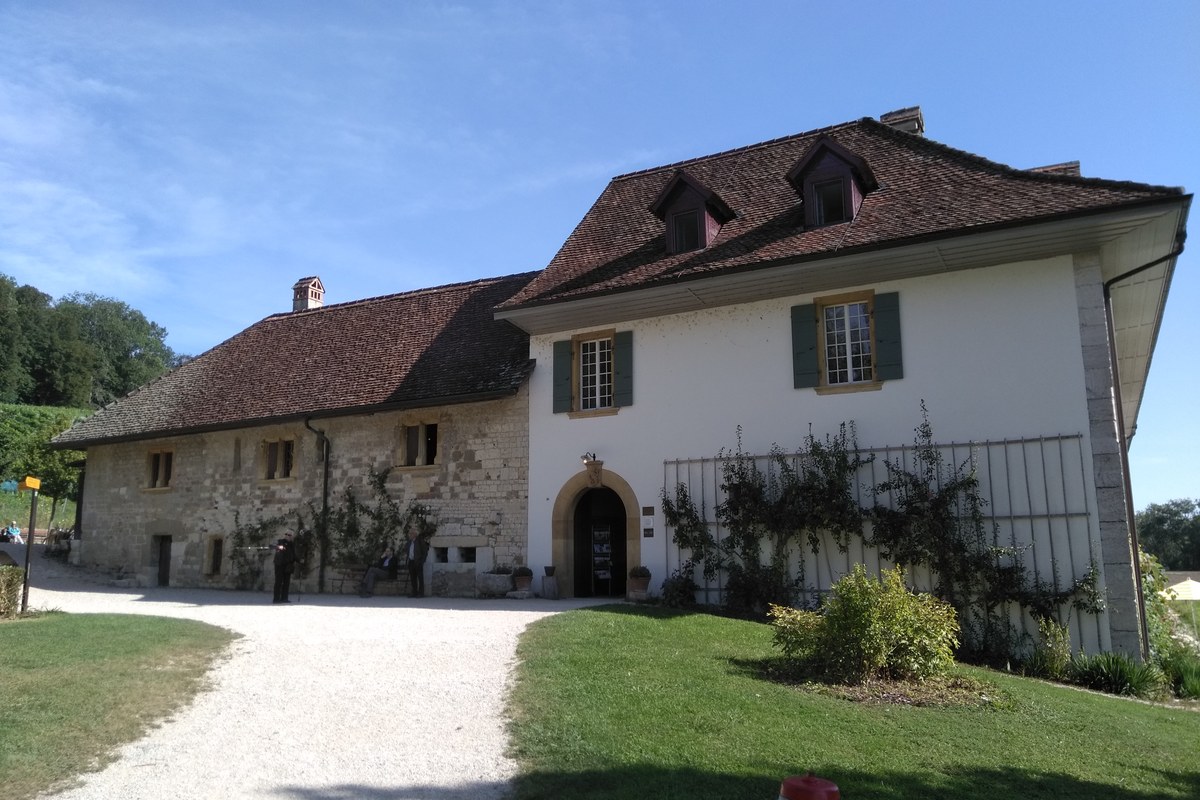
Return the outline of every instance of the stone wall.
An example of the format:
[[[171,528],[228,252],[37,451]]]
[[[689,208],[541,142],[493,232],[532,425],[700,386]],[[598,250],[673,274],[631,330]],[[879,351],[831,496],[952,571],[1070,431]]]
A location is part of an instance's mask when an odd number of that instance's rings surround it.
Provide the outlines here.
[[[168,585],[233,587],[236,581],[230,556],[235,528],[273,520],[279,528],[309,526],[322,504],[324,458],[319,431],[329,440],[329,503],[336,508],[349,486],[361,501],[370,503],[369,473],[391,467],[387,491],[403,506],[416,500],[432,508],[438,552],[458,560],[470,552],[483,565],[525,562],[527,545],[528,395],[524,387],[516,397],[493,401],[314,420],[191,435],[88,448],[79,551],[80,563],[120,574],[137,586],[159,585],[162,559],[169,551]],[[413,460],[407,452],[405,426],[437,425],[437,452],[431,465],[403,466]],[[289,477],[267,479],[267,442],[290,442],[293,450]],[[153,453],[171,453],[171,476],[167,487],[150,489]],[[256,586],[271,586],[270,552],[248,554],[265,565]],[[314,562],[307,577],[298,576],[293,585],[300,591],[315,591],[318,573]]]

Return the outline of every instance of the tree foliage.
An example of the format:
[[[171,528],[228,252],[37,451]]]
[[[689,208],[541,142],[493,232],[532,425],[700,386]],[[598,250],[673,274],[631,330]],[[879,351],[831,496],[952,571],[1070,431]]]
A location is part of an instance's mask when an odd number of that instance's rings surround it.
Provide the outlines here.
[[[1159,560],[1166,570],[1200,571],[1200,500],[1186,499],[1176,499],[1160,504],[1152,504],[1136,514],[1136,524],[1140,546]]]
[[[98,408],[133,391],[184,360],[165,344],[166,330],[121,301],[92,294],[71,294],[55,302],[50,296],[29,285],[18,286],[10,277],[0,275],[0,312],[4,323],[0,328],[0,402],[76,408]]]
[[[90,412],[86,409],[74,409],[0,404],[0,478],[11,480],[33,475],[41,480],[41,493],[53,500],[51,521],[60,500],[78,500],[78,485],[79,471],[76,464],[85,456],[81,451],[50,449],[49,442],[53,436],[65,430],[79,418]]]

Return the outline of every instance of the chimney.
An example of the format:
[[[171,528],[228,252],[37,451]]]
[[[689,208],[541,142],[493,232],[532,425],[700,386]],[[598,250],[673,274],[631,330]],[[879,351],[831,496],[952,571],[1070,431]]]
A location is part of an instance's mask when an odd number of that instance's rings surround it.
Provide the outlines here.
[[[293,285],[293,312],[315,309],[323,306],[324,287],[318,276],[303,277]]]
[[[919,106],[914,106],[885,113],[880,116],[880,122],[900,131],[922,136],[925,128],[923,117]]]

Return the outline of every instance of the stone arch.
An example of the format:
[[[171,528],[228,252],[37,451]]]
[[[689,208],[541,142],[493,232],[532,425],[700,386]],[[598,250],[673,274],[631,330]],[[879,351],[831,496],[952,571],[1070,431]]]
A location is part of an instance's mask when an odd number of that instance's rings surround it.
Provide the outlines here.
[[[636,494],[628,483],[619,474],[603,468],[603,462],[592,461],[585,470],[575,474],[562,485],[554,503],[552,513],[552,561],[555,566],[560,594],[565,597],[575,597],[574,577],[572,566],[574,562],[574,513],[580,498],[590,489],[607,488],[616,493],[624,506],[626,518],[625,537],[627,563],[636,565],[641,563],[641,532],[640,509]]]

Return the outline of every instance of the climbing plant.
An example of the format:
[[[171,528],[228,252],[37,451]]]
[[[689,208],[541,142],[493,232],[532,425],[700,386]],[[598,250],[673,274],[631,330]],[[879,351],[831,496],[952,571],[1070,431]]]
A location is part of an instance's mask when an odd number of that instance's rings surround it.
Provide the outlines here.
[[[907,567],[927,566],[935,579],[934,594],[952,604],[961,619],[964,646],[986,661],[1011,657],[1018,644],[1006,611],[1012,602],[1029,611],[1037,620],[1060,616],[1064,607],[1095,613],[1104,607],[1098,589],[1098,572],[1094,564],[1084,576],[1060,589],[1028,571],[1023,561],[1023,548],[994,546],[983,512],[987,501],[980,496],[978,477],[969,459],[959,464],[948,464],[934,441],[927,408],[921,403],[922,420],[915,433],[912,469],[898,461],[884,460],[887,479],[875,487],[877,501],[871,511],[872,531],[866,543],[877,547],[884,557]],[[891,503],[877,502],[886,496]]]

